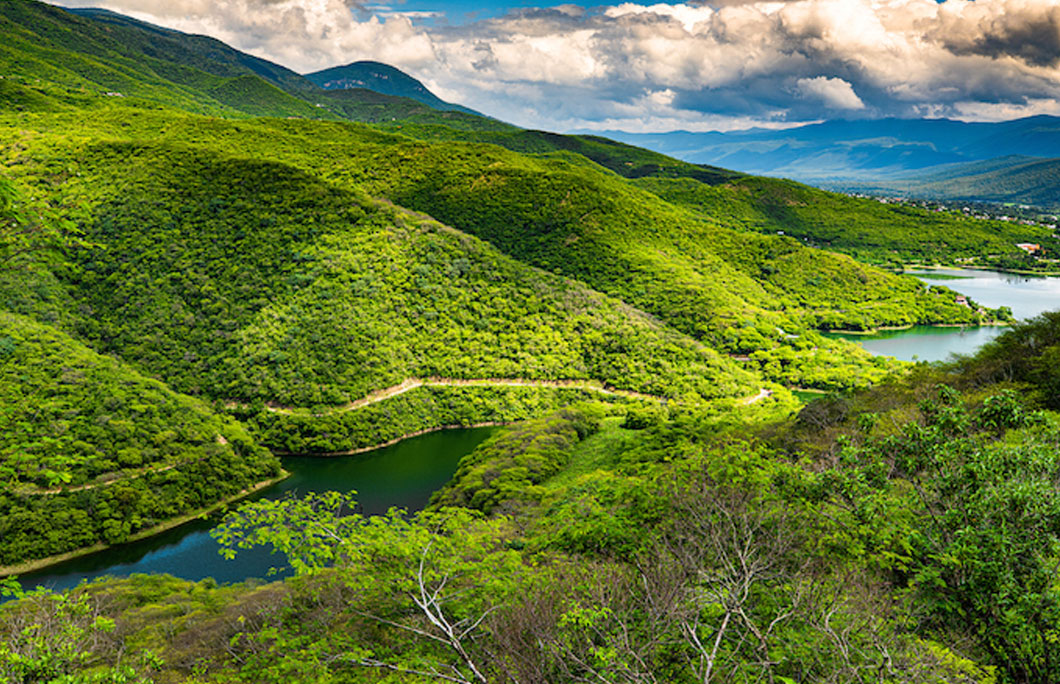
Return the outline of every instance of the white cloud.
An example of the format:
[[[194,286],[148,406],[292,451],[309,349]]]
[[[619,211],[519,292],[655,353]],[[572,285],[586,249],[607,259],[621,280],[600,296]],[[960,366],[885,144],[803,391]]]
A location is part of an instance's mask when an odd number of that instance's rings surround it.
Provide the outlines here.
[[[819,100],[831,109],[851,110],[860,110],[865,108],[865,104],[858,96],[850,83],[842,79],[821,76],[813,78],[801,78],[796,81],[796,92],[802,97]]]
[[[1045,115],[1060,116],[1060,102],[1053,98],[1030,99],[1023,103],[957,102],[954,106],[957,113],[953,118],[969,121],[1001,121],[1038,115]]]
[[[684,4],[623,2],[593,10],[567,5],[537,10],[524,10],[462,26],[420,24],[400,14],[400,3],[387,4],[387,10],[346,0],[60,0],[65,4],[101,6],[182,30],[213,35],[241,49],[304,72],[366,58],[391,63],[438,89],[444,97],[518,124],[555,129],[609,127],[656,131],[669,126],[699,130],[745,124],[779,126],[837,113],[853,116],[948,116],[993,118],[1006,113],[1053,111],[1060,96],[1060,7],[1055,0],[896,0],[690,0]]]

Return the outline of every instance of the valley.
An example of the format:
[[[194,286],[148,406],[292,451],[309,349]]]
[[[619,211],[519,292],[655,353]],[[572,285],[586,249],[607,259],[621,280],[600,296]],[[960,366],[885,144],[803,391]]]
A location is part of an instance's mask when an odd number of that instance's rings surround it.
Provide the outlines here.
[[[1057,280],[973,270],[900,270],[910,262],[952,265],[988,255],[1017,260],[1020,241],[1052,245],[1051,229],[875,201],[679,158],[601,137],[522,129],[436,97],[423,82],[380,61],[301,73],[222,43],[109,12],[11,0],[0,4],[0,576],[0,681],[68,684],[290,682],[923,682],[1045,684],[1060,675],[1057,572],[1060,542]],[[832,147],[850,125],[758,134],[717,161],[743,160],[772,139]],[[909,125],[923,134],[957,136],[959,126]]]
[[[283,460],[284,469],[290,473],[286,478],[252,494],[248,500],[279,500],[292,493],[303,494],[335,489],[346,492],[356,489],[360,505],[365,513],[381,514],[394,505],[414,511],[424,506],[433,492],[449,480],[459,460],[493,432],[492,428],[469,428],[438,433],[398,444],[357,459],[335,458],[288,457]],[[268,574],[271,567],[282,567],[282,560],[265,550],[239,557],[238,562],[227,562],[218,555],[219,546],[208,533],[220,522],[220,515],[206,515],[175,529],[101,552],[62,562],[37,571],[19,573],[19,580],[26,589],[41,586],[62,590],[73,588],[84,579],[152,572],[165,572],[187,580],[199,581],[209,577],[219,582],[242,582],[251,578],[263,580],[278,579],[291,573]]]

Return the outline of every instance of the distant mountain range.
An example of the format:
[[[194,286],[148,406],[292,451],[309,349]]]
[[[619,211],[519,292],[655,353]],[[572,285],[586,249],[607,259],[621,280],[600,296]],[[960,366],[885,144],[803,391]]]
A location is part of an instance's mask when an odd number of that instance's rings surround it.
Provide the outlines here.
[[[837,120],[782,130],[751,129],[746,131],[696,133],[681,131],[666,133],[639,134],[611,131],[603,133],[608,137],[661,152],[694,162],[715,165],[751,173],[784,176],[804,180],[839,178],[878,178],[882,175],[894,176],[941,165],[985,160],[1001,156],[1022,155],[1041,157],[1060,157],[1060,117],[1036,116],[998,123],[973,123],[942,119],[888,119],[851,121]]]
[[[429,90],[418,80],[392,66],[374,61],[359,61],[343,66],[334,67],[306,74],[306,78],[319,87],[328,90],[366,89],[382,94],[413,99],[435,109],[446,111],[455,111],[479,115],[474,110],[444,101]]]
[[[942,119],[906,120],[832,121],[783,130],[752,129],[747,131],[694,133],[681,131],[666,133],[638,134],[610,131],[604,135],[696,163],[715,165],[755,174],[787,177],[827,187],[865,187],[934,197],[1012,201],[1051,206],[1060,202],[1060,162],[1053,158],[1060,157],[1060,118],[1045,115],[995,123],[973,123]]]

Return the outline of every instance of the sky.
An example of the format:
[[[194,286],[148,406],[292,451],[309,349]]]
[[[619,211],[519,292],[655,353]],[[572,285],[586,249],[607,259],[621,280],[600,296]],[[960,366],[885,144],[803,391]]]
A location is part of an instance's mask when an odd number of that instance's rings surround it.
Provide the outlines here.
[[[303,73],[367,58],[391,64],[418,78],[442,98],[521,126],[554,130],[697,131],[789,126],[835,118],[944,117],[988,122],[1038,114],[1060,114],[1060,0],[690,0],[666,3],[617,2],[613,4],[391,0],[52,0],[66,7],[103,7],[178,30],[213,36],[235,47]]]

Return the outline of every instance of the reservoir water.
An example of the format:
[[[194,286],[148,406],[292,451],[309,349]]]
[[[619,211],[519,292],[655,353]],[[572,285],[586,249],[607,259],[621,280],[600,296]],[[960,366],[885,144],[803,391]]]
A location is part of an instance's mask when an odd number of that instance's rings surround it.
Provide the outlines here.
[[[934,269],[930,270],[912,270],[905,272],[933,285],[943,285],[968,296],[974,302],[990,308],[1009,306],[1017,319],[1031,318],[1045,311],[1060,308],[1060,278],[963,269]],[[952,354],[969,354],[1005,331],[1005,327],[944,327],[916,326],[907,330],[885,331],[868,335],[832,334],[828,335],[857,342],[873,354],[893,356],[903,360],[935,361],[948,359]]]
[[[472,451],[496,429],[487,427],[440,431],[416,437],[366,453],[347,457],[287,457],[283,459],[284,468],[292,473],[290,477],[253,495],[250,499],[274,499],[320,491],[356,491],[362,511],[367,514],[380,514],[392,507],[419,510],[427,504],[432,493],[449,481],[462,457]],[[219,582],[238,582],[249,578],[282,577],[290,573],[283,570],[269,576],[270,568],[283,565],[285,559],[262,548],[240,551],[234,560],[226,560],[218,554],[220,547],[208,533],[220,520],[219,516],[210,516],[135,543],[118,546],[25,575],[19,579],[24,588],[44,586],[60,590],[77,585],[82,579],[93,579],[104,575],[123,576],[135,573],[168,573],[191,581],[212,577]]]

